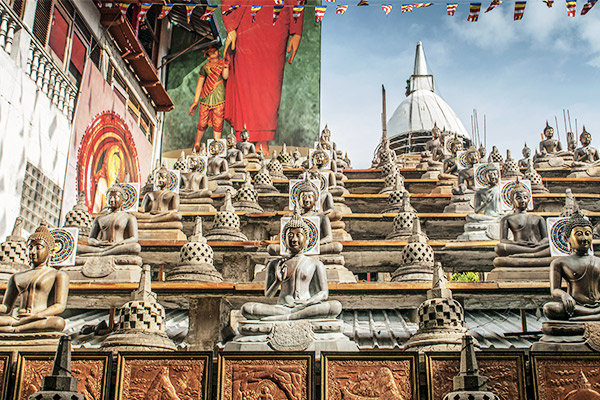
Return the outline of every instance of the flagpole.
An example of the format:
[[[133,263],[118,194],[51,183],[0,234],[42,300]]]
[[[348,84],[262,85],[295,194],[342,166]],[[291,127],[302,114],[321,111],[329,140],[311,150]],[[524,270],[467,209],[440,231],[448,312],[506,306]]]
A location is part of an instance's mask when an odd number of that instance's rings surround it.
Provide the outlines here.
[[[386,110],[386,93],[384,85],[382,83],[382,141],[387,138],[387,129]]]

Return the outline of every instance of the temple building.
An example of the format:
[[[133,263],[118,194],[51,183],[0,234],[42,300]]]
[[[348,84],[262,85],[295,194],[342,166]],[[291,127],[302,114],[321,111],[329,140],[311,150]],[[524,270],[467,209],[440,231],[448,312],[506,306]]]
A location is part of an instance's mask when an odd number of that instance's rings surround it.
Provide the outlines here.
[[[434,75],[429,72],[422,42],[417,43],[413,73],[407,81],[406,98],[396,109],[387,123],[388,134],[391,148],[400,154],[409,153],[418,153],[424,150],[425,144],[431,137],[431,132],[435,124],[442,131],[450,135],[457,135],[466,139],[470,137],[461,121],[454,111],[435,91]]]

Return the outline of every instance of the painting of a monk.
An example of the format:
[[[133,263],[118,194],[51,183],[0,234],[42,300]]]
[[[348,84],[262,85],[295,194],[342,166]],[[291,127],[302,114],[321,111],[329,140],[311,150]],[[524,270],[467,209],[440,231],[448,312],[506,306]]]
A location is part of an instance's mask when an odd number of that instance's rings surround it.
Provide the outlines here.
[[[294,21],[292,8],[299,2],[286,0],[277,20],[273,24],[273,0],[223,0],[222,5],[223,10],[227,10],[231,5],[241,5],[238,9],[228,15],[223,15],[223,20],[227,33],[225,48],[225,58],[232,60],[226,88],[225,119],[229,121],[235,131],[240,132],[245,125],[250,135],[250,141],[262,145],[264,151],[268,151],[268,142],[274,139],[277,126],[285,64],[292,63],[300,45],[303,25],[303,14]],[[251,14],[251,6],[263,6],[256,15],[254,23]]]

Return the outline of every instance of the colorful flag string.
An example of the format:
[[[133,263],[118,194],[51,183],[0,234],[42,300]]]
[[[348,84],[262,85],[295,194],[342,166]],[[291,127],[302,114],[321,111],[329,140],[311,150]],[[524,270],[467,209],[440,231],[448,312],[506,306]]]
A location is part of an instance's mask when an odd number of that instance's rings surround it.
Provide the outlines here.
[[[348,7],[348,5],[341,5],[336,7],[336,14],[341,15],[342,15],[347,11]]]
[[[599,0],[588,0],[586,4],[584,6],[581,12],[581,15],[586,15],[596,3]]]
[[[315,6],[315,23],[322,22],[323,19],[326,11],[327,6]]]
[[[273,24],[274,26],[279,16],[284,7],[284,5],[275,5],[273,11]]]
[[[392,4],[383,4],[382,3],[381,8],[387,16],[391,12],[392,8]]]
[[[467,21],[472,22],[477,22],[478,20],[479,15],[481,7],[481,3],[470,3],[470,12]]]
[[[199,18],[204,21],[209,21],[211,18],[214,12],[218,7],[217,5],[209,5],[211,4],[207,5],[204,14]]]
[[[496,7],[502,4],[502,0],[492,0],[492,1],[489,6],[486,10],[485,13],[486,13],[492,10]]]
[[[575,17],[576,15],[576,0],[571,0],[573,1],[567,0],[566,4],[567,10],[567,15],[570,17]]]
[[[231,5],[228,9],[222,12],[222,15],[228,16],[229,15],[234,11],[239,8],[240,8],[240,5]]]
[[[152,5],[152,3],[141,3],[140,8],[140,10],[138,14],[138,21],[144,21],[147,15],[148,10],[149,10]]]
[[[186,5],[186,14],[187,22],[189,25],[191,17],[191,16],[196,6],[197,5]]]
[[[409,12],[413,11],[413,5],[411,4],[404,4],[402,5],[401,6],[401,13]]]
[[[158,19],[162,19],[166,17],[174,6],[173,4],[167,4],[163,6],[162,7],[161,12],[159,16],[158,15]]]
[[[447,6],[447,15],[452,16],[456,15],[455,14],[455,12],[458,6],[458,3],[447,3],[446,8]]]
[[[294,20],[295,24],[296,23],[298,19],[302,14],[305,7],[304,5],[298,5],[293,7],[292,13]]]
[[[515,21],[520,20],[523,18],[526,6],[526,1],[517,1],[515,2],[514,15],[514,19]]]

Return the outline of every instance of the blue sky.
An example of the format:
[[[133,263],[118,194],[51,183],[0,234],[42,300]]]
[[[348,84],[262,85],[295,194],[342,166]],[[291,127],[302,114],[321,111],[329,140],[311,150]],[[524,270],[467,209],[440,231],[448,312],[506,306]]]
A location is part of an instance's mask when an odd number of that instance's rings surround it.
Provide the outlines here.
[[[487,151],[496,144],[504,155],[509,148],[515,158],[519,158],[524,141],[532,148],[537,145],[547,118],[554,126],[554,116],[558,117],[561,141],[566,146],[562,109],[570,109],[572,125],[577,117],[579,132],[583,123],[593,136],[593,145],[600,146],[600,30],[600,4],[583,17],[579,15],[583,2],[579,0],[576,18],[567,18],[565,1],[556,1],[550,10],[542,1],[528,1],[523,20],[513,21],[514,1],[507,1],[487,14],[483,14],[489,2],[483,3],[479,21],[475,23],[466,22],[469,4],[461,1],[454,17],[446,15],[445,2],[401,15],[400,4],[392,1],[394,8],[387,17],[380,8],[381,2],[370,1],[371,7],[359,7],[338,1],[329,5],[322,26],[321,122],[328,124],[339,147],[348,152],[355,168],[367,168],[380,137],[381,83],[387,88],[388,119],[404,98],[405,81],[412,73],[416,43],[422,40],[430,72],[434,74],[437,92],[453,108],[469,132],[472,109],[477,108],[483,135],[483,114],[487,116]],[[347,4],[350,9],[343,15],[335,15],[335,4]]]

